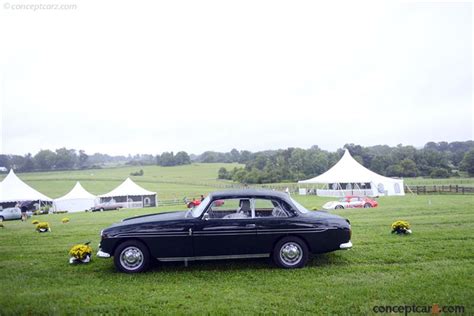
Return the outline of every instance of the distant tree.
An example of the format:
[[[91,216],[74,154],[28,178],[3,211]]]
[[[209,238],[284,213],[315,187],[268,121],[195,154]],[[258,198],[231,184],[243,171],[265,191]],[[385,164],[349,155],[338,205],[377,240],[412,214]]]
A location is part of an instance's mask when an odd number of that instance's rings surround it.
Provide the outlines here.
[[[141,168],[138,172],[133,172],[129,174],[132,176],[143,176],[144,174],[143,168],[142,170]]]
[[[61,148],[56,150],[56,167],[57,169],[68,170],[75,168],[74,167],[77,163],[78,158],[75,150],[73,149],[72,149]]]
[[[400,166],[402,169],[402,176],[407,177],[416,177],[417,173],[417,170],[415,162],[412,160],[407,158],[400,161]]]
[[[29,153],[25,155],[24,159],[23,164],[19,170],[19,171],[26,172],[30,172],[35,170],[35,163],[31,153]]]
[[[56,153],[55,153],[50,150],[41,150],[34,156],[34,160],[36,165],[39,170],[51,170],[55,168],[56,160]]]
[[[89,156],[86,154],[84,150],[79,150],[79,152],[78,165],[79,169],[84,169],[86,168],[88,164],[88,160]]]
[[[252,154],[251,152],[247,150],[244,150],[240,152],[240,157],[238,162],[244,164],[251,160],[252,156]]]
[[[466,152],[463,159],[461,163],[461,170],[468,172],[469,176],[474,176],[474,149],[469,150],[471,151]]]
[[[230,175],[226,168],[225,167],[221,167],[218,171],[218,179],[230,179]]]
[[[386,171],[386,175],[390,177],[401,177],[403,173],[403,168],[399,165],[401,164],[395,164],[389,166]]]
[[[181,165],[190,164],[191,162],[191,160],[189,156],[186,152],[182,151],[179,151],[174,158],[175,164],[176,165]]]
[[[435,169],[434,167],[430,174],[430,177],[433,178],[448,178],[449,176],[449,171],[443,168],[436,167]]]
[[[0,167],[4,167],[8,169],[10,168],[10,157],[8,155],[0,154]]]
[[[18,155],[13,155],[10,157],[11,167],[12,169],[22,172],[24,171],[25,160],[25,157]]]
[[[174,156],[173,152],[163,152],[160,158],[160,165],[163,166],[174,166]]]
[[[241,157],[241,156],[240,152],[236,149],[235,148],[231,150],[230,153],[231,158],[231,162],[239,162]]]

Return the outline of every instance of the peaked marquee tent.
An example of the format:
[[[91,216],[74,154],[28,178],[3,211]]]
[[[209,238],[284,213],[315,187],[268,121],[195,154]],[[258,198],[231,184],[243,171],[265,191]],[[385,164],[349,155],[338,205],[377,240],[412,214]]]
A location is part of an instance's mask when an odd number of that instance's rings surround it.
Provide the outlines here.
[[[335,196],[358,195],[370,196],[389,195],[396,195],[400,196],[405,195],[403,180],[386,177],[378,174],[366,168],[359,163],[352,157],[346,148],[344,155],[334,166],[324,173],[311,179],[299,181],[300,184],[327,184],[327,189],[317,189],[317,195],[324,196]]]
[[[65,195],[54,200],[54,208],[59,211],[78,212],[87,210],[94,206],[98,202],[98,198],[94,195],[85,190],[79,182],[78,181],[70,192]]]
[[[149,191],[145,189],[138,185],[129,178],[128,178],[116,188],[108,193],[100,195],[100,199],[101,203],[108,202],[114,202],[120,204],[125,208],[134,208],[151,207],[156,206],[156,192]]]
[[[12,168],[9,173],[5,178],[0,184],[0,204],[4,207],[9,207],[14,206],[16,202],[23,201],[38,201],[39,203],[44,202],[52,202],[52,199],[34,189],[17,177]]]

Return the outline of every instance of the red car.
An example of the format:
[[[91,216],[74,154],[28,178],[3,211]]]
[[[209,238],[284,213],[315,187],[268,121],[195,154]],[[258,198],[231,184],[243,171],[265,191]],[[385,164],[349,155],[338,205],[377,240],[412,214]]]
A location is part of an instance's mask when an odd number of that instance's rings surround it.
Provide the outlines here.
[[[342,198],[338,201],[331,201],[324,204],[323,207],[325,209],[334,209],[355,208],[369,208],[376,207],[378,206],[378,202],[372,199],[367,197],[353,196],[347,196],[343,198]]]

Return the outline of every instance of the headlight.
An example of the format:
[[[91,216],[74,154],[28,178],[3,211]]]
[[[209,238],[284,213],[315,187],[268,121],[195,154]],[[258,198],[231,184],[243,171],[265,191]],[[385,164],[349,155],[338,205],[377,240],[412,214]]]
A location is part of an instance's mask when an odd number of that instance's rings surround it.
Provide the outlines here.
[[[101,238],[103,239],[108,238],[108,236],[105,232],[104,234],[104,230],[102,230],[100,234]]]

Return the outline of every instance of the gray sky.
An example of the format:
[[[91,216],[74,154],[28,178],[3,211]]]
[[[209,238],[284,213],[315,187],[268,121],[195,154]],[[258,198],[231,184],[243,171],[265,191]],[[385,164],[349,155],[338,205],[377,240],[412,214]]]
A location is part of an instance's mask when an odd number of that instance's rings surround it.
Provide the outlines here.
[[[351,142],[366,145],[401,143],[420,146],[429,141],[473,140],[472,69],[472,3],[404,3],[390,4],[337,2],[334,6],[316,5],[311,2],[247,1],[126,1],[54,0],[50,1],[0,0],[0,76],[1,153],[23,153],[65,147],[112,154],[157,153],[182,150],[197,154],[207,150],[227,151],[233,148],[255,150],[318,145],[324,149],[333,150]],[[35,10],[19,7],[29,3],[75,4],[74,10]]]

